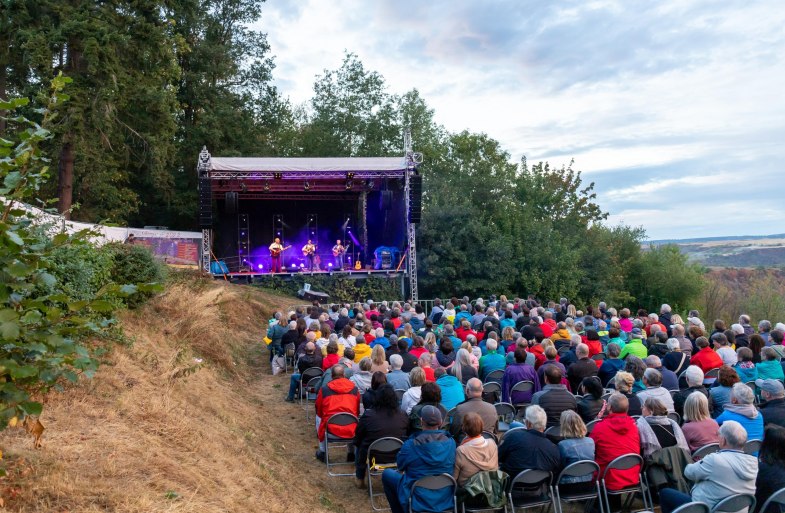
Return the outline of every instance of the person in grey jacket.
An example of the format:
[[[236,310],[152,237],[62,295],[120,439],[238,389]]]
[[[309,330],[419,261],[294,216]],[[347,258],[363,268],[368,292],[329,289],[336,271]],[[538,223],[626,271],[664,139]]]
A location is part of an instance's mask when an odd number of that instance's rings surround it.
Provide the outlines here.
[[[685,476],[695,483],[689,495],[670,488],[660,490],[661,513],[670,513],[680,506],[693,501],[702,502],[712,508],[723,499],[736,494],[755,494],[755,483],[758,471],[758,461],[756,457],[744,453],[743,448],[747,440],[747,432],[737,421],[727,421],[719,428],[719,439],[720,451],[709,455],[696,463],[690,464],[685,468]]]
[[[649,368],[644,373],[643,382],[646,387],[645,390],[638,392],[637,396],[643,404],[647,398],[652,397],[660,400],[665,406],[668,412],[670,413],[675,411],[674,402],[669,390],[662,386],[662,375],[657,369]]]

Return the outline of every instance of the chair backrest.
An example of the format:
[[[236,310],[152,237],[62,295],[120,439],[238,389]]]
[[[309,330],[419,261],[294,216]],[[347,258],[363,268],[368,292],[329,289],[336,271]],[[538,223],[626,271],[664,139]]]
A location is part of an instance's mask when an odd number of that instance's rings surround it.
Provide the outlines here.
[[[511,421],[515,417],[516,411],[515,407],[509,403],[500,402],[494,404],[496,411],[497,416],[503,421],[506,422]]]
[[[498,445],[499,441],[498,437],[493,433],[489,431],[482,431],[481,436],[482,436],[487,439],[492,440]]]
[[[704,503],[700,502],[691,502],[681,506],[673,511],[672,513],[709,513],[710,509],[708,505]]]
[[[516,486],[526,488],[531,488],[543,484],[549,485],[552,481],[552,473],[545,471],[532,469],[528,469],[521,472],[511,481],[510,490],[513,490]]]
[[[686,380],[686,370],[680,373],[678,377],[678,384],[680,389],[685,389],[689,388],[689,386]]]
[[[377,458],[382,457],[386,462],[395,461],[395,456],[400,450],[404,442],[394,437],[385,437],[373,441],[369,447],[367,453],[367,463],[370,464]]]
[[[523,380],[525,381],[520,381],[514,384],[510,392],[528,392],[534,390],[534,382],[527,380]]]
[[[432,491],[449,489],[452,497],[452,503],[449,508],[453,510],[456,500],[457,484],[454,478],[449,474],[445,474],[426,476],[419,479],[412,484],[410,495],[409,510],[414,512],[414,500],[421,501],[421,495],[417,493],[419,489]],[[423,504],[427,507],[432,505]],[[426,511],[433,511],[431,508]]]
[[[305,387],[305,391],[310,395],[311,394],[317,395],[322,382],[322,377],[320,376],[309,379]]]
[[[669,412],[667,415],[668,418],[674,421],[679,425],[681,425],[681,417],[678,413],[674,412]]]
[[[569,345],[567,345],[559,348],[558,347],[557,354],[560,355],[560,356],[570,351],[570,349]]]
[[[761,513],[766,513],[769,507],[774,504],[779,504],[779,511],[781,512],[785,511],[785,487],[777,491],[770,496],[759,511]]]
[[[583,477],[588,475],[592,475],[592,481],[596,481],[600,470],[599,466],[596,462],[589,460],[580,460],[582,461],[575,462],[565,467],[560,473],[556,482],[557,487],[564,477]]]
[[[559,425],[555,425],[546,429],[545,433],[544,431],[545,436],[556,437],[561,437],[561,432],[560,427]]]
[[[718,378],[719,374],[719,368],[714,368],[705,373],[704,378]]]
[[[744,452],[751,455],[757,453],[761,449],[762,441],[757,439],[753,439],[747,441],[744,446]]]
[[[708,444],[701,447],[695,450],[692,454],[693,460],[699,460],[705,457],[709,454],[720,451],[719,443],[711,443],[713,444]]]
[[[591,359],[595,361],[603,361],[607,358],[606,357],[605,353],[599,353],[592,356]]]
[[[736,494],[725,498],[718,503],[711,509],[711,513],[734,513],[746,509],[750,513],[753,511],[756,500],[754,496],[749,494]]]
[[[359,422],[358,418],[352,414],[344,412],[334,414],[327,419],[327,424],[326,428],[329,433],[331,426],[348,426]]]
[[[403,397],[406,391],[407,390],[399,389],[395,389],[395,393],[397,397],[399,405],[401,404],[402,400]]]
[[[511,433],[521,430],[525,430],[527,428],[523,427],[517,427],[510,429],[503,434],[501,438],[500,443],[504,443],[505,438]]]
[[[595,419],[586,424],[587,431],[587,435],[591,434],[594,428],[598,423],[602,419]]]
[[[296,349],[294,343],[288,343],[285,347],[285,352],[286,356],[290,358],[294,357]]]
[[[504,370],[499,369],[491,372],[487,375],[485,379],[485,383],[494,382],[501,383],[503,379],[504,374]]]
[[[616,470],[627,470],[637,465],[642,470],[644,462],[640,455],[632,453],[629,453],[613,459],[604,470],[600,479],[604,480],[611,471]]]
[[[304,383],[308,383],[312,378],[317,377],[321,377],[324,373],[321,368],[315,367],[312,367],[305,369],[301,375],[300,381]]]
[[[484,383],[483,388],[483,392],[486,393],[501,393],[501,386],[498,382],[492,381]]]

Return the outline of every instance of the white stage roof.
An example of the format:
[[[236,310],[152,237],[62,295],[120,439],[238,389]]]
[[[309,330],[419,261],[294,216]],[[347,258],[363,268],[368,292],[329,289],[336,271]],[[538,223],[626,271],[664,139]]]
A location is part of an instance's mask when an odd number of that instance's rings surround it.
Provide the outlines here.
[[[354,157],[332,158],[258,158],[236,157],[212,157],[210,161],[210,170],[219,171],[254,172],[317,172],[321,171],[332,172],[371,171],[403,171],[407,169],[405,157]]]

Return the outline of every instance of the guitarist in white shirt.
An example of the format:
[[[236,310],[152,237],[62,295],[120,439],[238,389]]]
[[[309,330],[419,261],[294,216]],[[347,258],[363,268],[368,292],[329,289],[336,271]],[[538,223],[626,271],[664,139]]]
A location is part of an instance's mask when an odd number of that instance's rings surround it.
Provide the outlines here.
[[[313,273],[314,269],[314,263],[316,247],[309,238],[306,245],[302,249],[303,254],[308,258],[308,270]]]
[[[335,258],[335,265],[338,270],[344,270],[344,258],[347,248],[343,245],[341,240],[339,239],[333,247],[332,252]]]
[[[275,238],[273,243],[269,247],[271,258],[271,273],[281,273],[281,255],[285,248],[281,243],[279,238]]]

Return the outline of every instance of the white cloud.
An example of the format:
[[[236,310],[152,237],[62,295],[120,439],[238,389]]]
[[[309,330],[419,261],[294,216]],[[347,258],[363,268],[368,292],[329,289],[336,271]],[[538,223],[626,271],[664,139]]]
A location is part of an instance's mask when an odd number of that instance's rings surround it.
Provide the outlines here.
[[[383,0],[372,2],[349,0],[288,2],[268,0],[258,27],[267,33],[277,65],[274,75],[282,89],[297,104],[310,99],[315,75],[339,67],[345,50],[356,52],[366,66],[383,74],[392,93],[402,93],[416,86],[436,113],[436,120],[452,131],[482,131],[499,140],[517,161],[524,153],[530,161],[549,160],[555,167],[575,159],[575,167],[600,182],[603,176],[625,176],[624,184],[597,186],[599,203],[610,210],[612,220],[640,224],[659,237],[733,234],[745,227],[783,231],[775,222],[761,221],[764,212],[778,212],[785,164],[785,96],[780,92],[785,79],[785,11],[777,0],[717,3],[701,0],[630,4],[622,1],[506,2]],[[690,207],[696,214],[680,218],[681,209],[654,212],[617,193],[621,186],[635,194],[676,188],[691,190]],[[734,211],[732,223],[705,213],[713,203],[733,204],[740,190],[757,200]],[[749,183],[733,186],[729,176],[745,177]]]

